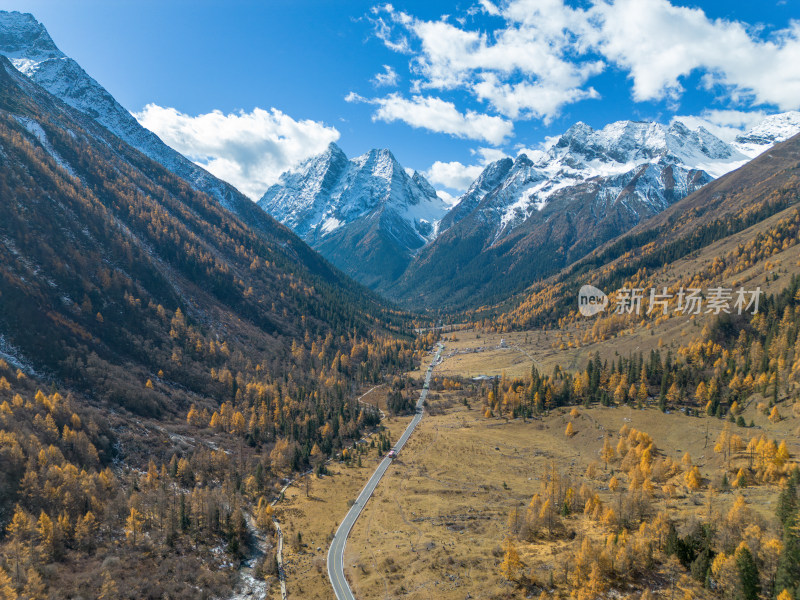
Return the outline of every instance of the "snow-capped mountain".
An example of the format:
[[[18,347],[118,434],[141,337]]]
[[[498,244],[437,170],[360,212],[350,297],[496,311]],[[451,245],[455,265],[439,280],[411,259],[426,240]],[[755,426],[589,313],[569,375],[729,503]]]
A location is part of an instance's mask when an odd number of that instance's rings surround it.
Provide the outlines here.
[[[790,111],[783,113],[767,116],[764,120],[757,124],[748,131],[736,137],[733,146],[750,157],[754,157],[776,143],[786,140],[800,132],[800,111]]]
[[[729,144],[703,128],[691,129],[678,120],[668,126],[652,122],[619,121],[598,130],[579,122],[544,148],[490,164],[440,223],[437,238],[416,255],[402,278],[384,291],[413,302],[412,294],[433,294],[447,282],[447,300],[490,301],[491,294],[518,291],[536,279],[582,256],[641,221],[652,216],[724,174],[738,168],[777,142],[800,132],[800,112],[771,116]],[[502,273],[503,285],[492,273]]]
[[[251,225],[261,229],[270,227],[253,203],[232,186],[218,179],[165,144],[153,133],[145,128],[75,61],[64,54],[55,44],[44,26],[28,13],[0,11],[0,54],[5,55],[17,69],[46,90],[67,104],[87,115],[127,143],[185,180],[197,190],[207,193]]]
[[[701,127],[693,131],[677,120],[670,127],[652,122],[619,121],[597,131],[580,121],[543,150],[527,155],[522,153],[512,165],[507,158],[491,164],[460,200],[453,212],[461,217],[442,220],[442,230],[460,220],[486,200],[481,207],[483,218],[497,223],[495,240],[522,223],[534,212],[540,212],[552,199],[574,193],[577,187],[593,187],[602,201],[623,201],[633,195],[656,212],[715,178],[745,163],[758,153],[743,144],[728,144]],[[493,187],[485,185],[484,180],[495,178],[498,171],[506,172],[504,179]]]
[[[438,224],[448,207],[422,175],[416,172],[410,176],[388,149],[374,150],[350,160],[336,144],[331,143],[324,153],[307,160],[297,168],[283,174],[278,183],[270,187],[258,203],[260,207],[297,233],[336,265],[363,283],[373,286],[390,281],[401,273],[414,253],[435,236]]]

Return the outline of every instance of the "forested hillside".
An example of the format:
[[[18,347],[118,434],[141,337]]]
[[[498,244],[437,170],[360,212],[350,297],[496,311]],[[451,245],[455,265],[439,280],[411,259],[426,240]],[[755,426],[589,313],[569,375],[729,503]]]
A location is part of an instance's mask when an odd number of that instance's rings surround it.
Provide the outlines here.
[[[272,495],[281,475],[308,465],[312,450],[334,453],[379,419],[354,401],[353,389],[412,366],[419,346],[398,329],[401,316],[384,307],[377,298],[333,269],[290,232],[273,221],[273,231],[251,229],[215,202],[21,76],[0,56],[0,434],[0,462],[3,476],[0,510],[4,564],[0,565],[0,589],[6,597],[73,597],[196,597],[196,583],[208,596],[230,588],[232,569],[251,539],[243,513]],[[219,412],[215,442],[193,428],[197,415]],[[121,543],[128,549],[106,561],[109,551]]]

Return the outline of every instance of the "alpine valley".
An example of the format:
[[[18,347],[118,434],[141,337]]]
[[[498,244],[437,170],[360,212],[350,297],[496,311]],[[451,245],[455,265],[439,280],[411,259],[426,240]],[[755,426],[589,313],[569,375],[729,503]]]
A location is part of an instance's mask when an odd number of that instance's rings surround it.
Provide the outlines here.
[[[800,112],[775,112],[735,137],[672,119],[670,123],[619,121],[596,130],[581,122],[539,147],[483,165],[481,174],[456,201],[440,196],[423,173],[404,168],[387,148],[349,158],[335,143],[281,175],[257,204],[162,142],[58,47],[32,14],[0,11],[0,600],[353,600],[484,598],[488,600],[798,600],[800,589]],[[249,3],[261,18],[299,17],[304,35],[309,24],[303,3]],[[205,3],[196,3],[186,31],[196,35]],[[488,13],[519,7],[511,0],[469,9]],[[241,3],[227,3],[239,35]],[[375,89],[399,76],[387,64]],[[423,23],[399,11],[392,17],[408,26]],[[594,315],[580,309],[589,285]],[[211,50],[226,47],[222,34]]]
[[[701,127],[693,131],[678,120],[667,126],[652,122],[619,121],[597,131],[580,122],[539,151],[492,162],[450,209],[417,171],[410,177],[387,150],[374,150],[349,162],[335,144],[289,173],[268,190],[258,205],[293,230],[337,266],[361,282],[414,309],[438,306],[460,309],[498,302],[570,263],[770,148],[800,131],[800,112],[772,115],[728,144]]]

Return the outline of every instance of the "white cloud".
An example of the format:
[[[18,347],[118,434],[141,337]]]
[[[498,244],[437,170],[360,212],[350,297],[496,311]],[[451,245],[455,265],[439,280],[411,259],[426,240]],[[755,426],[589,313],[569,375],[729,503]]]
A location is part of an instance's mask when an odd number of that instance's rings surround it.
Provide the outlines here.
[[[800,108],[800,21],[792,21],[788,28],[764,36],[762,28],[741,22],[710,18],[700,9],[674,5],[668,0],[593,0],[586,9],[572,7],[564,0],[482,0],[474,8],[504,21],[499,28],[488,31],[473,29],[463,20],[422,20],[389,6],[375,7],[375,34],[388,48],[411,55],[412,92],[461,90],[486,104],[496,113],[510,119],[540,119],[547,122],[559,115],[565,106],[600,96],[589,81],[612,64],[630,76],[632,98],[639,102],[665,100],[677,107],[689,74],[700,74],[701,85],[737,106],[775,105],[784,110]]]
[[[508,155],[502,150],[495,148],[490,148],[483,147],[470,151],[474,155],[478,155],[481,159],[481,164],[485,165],[507,157]]]
[[[256,108],[251,112],[225,114],[219,111],[193,116],[182,113],[175,109],[148,104],[142,111],[134,115],[141,124],[155,133],[166,143],[218,177],[230,183],[252,199],[257,200],[271,184],[277,182],[280,174],[307,158],[323,151],[329,143],[338,140],[340,134],[335,128],[310,120],[296,120],[276,109],[267,110]]]
[[[459,112],[453,103],[434,97],[415,95],[408,99],[396,93],[380,98],[367,99],[350,91],[345,100],[349,102],[365,102],[378,106],[372,119],[387,122],[402,121],[415,128],[423,128],[435,132],[444,133],[461,138],[481,140],[494,144],[499,144],[513,133],[513,123],[500,117],[483,114],[469,110],[463,113]]]
[[[495,4],[488,0],[480,0],[480,4],[482,9],[488,14],[492,16],[500,16],[500,9]]]
[[[415,81],[417,89],[455,90],[462,89],[488,104],[499,114],[514,119],[540,118],[548,121],[558,115],[564,105],[599,96],[593,88],[584,86],[588,79],[603,70],[605,63],[595,58],[580,58],[577,54],[587,49],[582,36],[575,33],[589,28],[587,12],[567,7],[561,0],[540,0],[525,2],[519,0],[500,6],[491,2],[482,2],[483,12],[504,18],[506,24],[492,33],[470,30],[459,24],[450,23],[445,16],[435,21],[424,21],[395,10],[378,9],[386,16],[376,28],[376,34],[391,50],[392,44],[386,44],[386,28],[401,30],[406,41],[404,52],[413,54],[410,66],[413,73],[421,77]],[[416,42],[414,49],[409,39]]]
[[[458,202],[458,197],[452,195],[446,191],[442,190],[437,190],[437,194],[444,202],[444,203],[450,207],[455,206]]]
[[[372,12],[375,16],[371,21],[373,25],[376,37],[382,41],[386,47],[393,51],[401,53],[410,53],[410,46],[406,36],[401,35],[393,39],[393,28],[379,13],[386,12],[392,19],[402,23],[402,19],[397,18],[394,8],[390,3],[385,5],[373,8]]]
[[[594,88],[582,89],[576,87],[568,88],[559,85],[520,83],[509,84],[500,82],[496,75],[489,73],[481,76],[481,80],[472,87],[480,100],[487,100],[497,111],[514,119],[526,115],[541,118],[545,123],[549,123],[558,114],[564,105],[574,103],[584,99],[597,99],[601,96]]]
[[[480,175],[484,168],[482,165],[473,165],[467,166],[460,162],[456,161],[448,162],[436,161],[424,174],[426,178],[435,186],[437,185],[461,192],[467,189],[472,182]]]
[[[393,87],[397,85],[399,77],[396,71],[390,65],[383,65],[384,71],[376,74],[372,79],[373,85],[379,87],[388,86]]]
[[[747,24],[719,19],[711,21],[701,9],[676,6],[665,0],[617,0],[613,2],[598,2],[593,10],[598,22],[598,48],[605,57],[628,71],[633,83],[633,98],[638,101],[677,97],[683,92],[683,78],[695,71],[701,71],[706,87],[722,86],[731,100],[752,105],[775,104],[782,110],[797,108],[800,103],[800,78],[797,66],[800,62],[800,22],[794,22],[785,30],[764,41],[753,36]]]

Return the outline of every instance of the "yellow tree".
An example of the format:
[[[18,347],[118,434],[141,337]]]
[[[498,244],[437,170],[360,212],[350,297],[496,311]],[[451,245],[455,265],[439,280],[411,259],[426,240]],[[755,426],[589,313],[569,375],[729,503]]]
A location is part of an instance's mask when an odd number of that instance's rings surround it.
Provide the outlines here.
[[[681,393],[676,383],[673,382],[669,388],[666,395],[667,401],[673,405],[676,405],[680,399]]]
[[[777,467],[782,468],[786,464],[790,457],[790,456],[785,440],[782,440],[780,444],[777,451],[773,461]]]
[[[272,466],[276,471],[281,472],[289,470],[293,456],[294,451],[294,447],[286,438],[279,438],[270,453],[270,457]]]
[[[604,438],[603,447],[601,451],[601,457],[603,460],[607,469],[610,462],[614,459],[616,454],[615,450],[608,437]]]
[[[10,542],[7,552],[8,562],[13,564],[12,576],[16,585],[20,586],[22,582],[22,577],[24,570],[24,566],[30,559],[30,554],[28,544],[28,540],[30,536],[30,519],[27,513],[17,504],[11,522],[7,528]]]
[[[144,518],[140,511],[138,511],[135,507],[131,507],[129,517],[126,519],[125,532],[126,537],[131,544],[135,546],[137,543],[137,539],[142,533],[144,522]]]
[[[36,526],[39,539],[38,551],[43,561],[47,562],[53,558],[55,547],[55,540],[53,523],[49,516],[42,510]]]
[[[695,398],[699,403],[704,404],[708,401],[709,396],[707,387],[705,382],[701,381],[698,385],[695,392]]]
[[[685,484],[688,489],[693,491],[697,490],[701,487],[702,483],[702,477],[697,466],[694,466],[685,474],[684,479]]]
[[[513,541],[507,537],[504,542],[504,558],[500,565],[501,573],[506,580],[513,581],[518,581],[522,571],[523,566]]]
[[[565,430],[565,434],[567,437],[571,437],[576,434],[575,433],[573,425],[571,421],[570,422],[569,421]]]
[[[94,539],[98,528],[98,524],[93,512],[89,511],[82,517],[79,517],[76,523],[74,537],[78,547],[84,550],[91,550],[94,546]]]
[[[17,600],[18,596],[9,576],[4,569],[0,566],[0,600]]]
[[[99,600],[115,600],[119,597],[118,586],[107,569],[103,573],[103,581],[98,599]]]
[[[27,580],[23,590],[23,597],[32,600],[44,599],[48,597],[46,587],[39,573],[32,567],[30,567],[27,572],[26,576]]]
[[[638,405],[643,405],[646,401],[648,397],[648,392],[646,384],[642,381],[639,386],[636,397]]]
[[[748,482],[747,481],[747,475],[744,469],[740,468],[737,474],[734,482],[734,486],[738,488],[743,488],[747,487]]]
[[[255,513],[256,515],[256,524],[262,531],[266,531],[272,528],[272,517],[274,513],[274,507],[262,496],[259,500]]]

